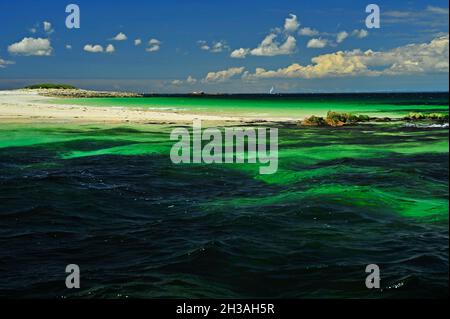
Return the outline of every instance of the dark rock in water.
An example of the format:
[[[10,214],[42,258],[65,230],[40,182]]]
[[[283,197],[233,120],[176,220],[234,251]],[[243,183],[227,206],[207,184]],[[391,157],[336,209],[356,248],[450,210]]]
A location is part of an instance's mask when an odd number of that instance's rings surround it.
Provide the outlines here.
[[[378,118],[374,117],[376,118],[371,118],[371,121],[378,122],[391,122],[392,120],[392,119],[388,117]]]
[[[366,115],[356,115],[349,113],[341,113],[329,111],[326,118],[314,116],[309,117],[300,123],[300,125],[305,126],[326,126],[339,127],[347,125],[353,125],[358,123],[370,121],[370,117]]]
[[[312,116],[308,118],[307,118],[300,123],[298,123],[302,126],[327,126],[327,124],[324,118],[322,117]]]
[[[424,113],[418,112],[414,113],[415,112],[411,113],[403,119],[410,121],[427,120],[429,120],[447,122],[448,122],[449,118],[449,114],[447,113]]]

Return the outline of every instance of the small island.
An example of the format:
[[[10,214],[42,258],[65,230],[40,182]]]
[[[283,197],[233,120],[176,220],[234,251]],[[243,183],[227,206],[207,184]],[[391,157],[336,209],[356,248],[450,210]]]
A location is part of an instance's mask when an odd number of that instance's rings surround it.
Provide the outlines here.
[[[23,89],[25,91],[32,91],[36,92],[40,95],[49,97],[64,98],[119,98],[140,97],[144,96],[142,94],[127,92],[103,91],[97,91],[80,89],[71,85],[63,84],[59,84],[45,83],[43,84],[37,84],[28,86]]]

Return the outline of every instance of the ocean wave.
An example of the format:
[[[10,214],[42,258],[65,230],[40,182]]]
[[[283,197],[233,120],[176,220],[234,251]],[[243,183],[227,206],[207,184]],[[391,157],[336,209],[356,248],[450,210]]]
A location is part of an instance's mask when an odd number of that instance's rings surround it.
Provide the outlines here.
[[[406,123],[405,122],[404,127],[423,128],[449,128],[449,123],[437,124],[420,124],[410,123]]]

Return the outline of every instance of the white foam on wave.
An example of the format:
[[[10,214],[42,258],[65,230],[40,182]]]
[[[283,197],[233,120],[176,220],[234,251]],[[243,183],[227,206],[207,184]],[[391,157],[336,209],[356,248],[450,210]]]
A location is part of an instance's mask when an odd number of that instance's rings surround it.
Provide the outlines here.
[[[439,124],[421,124],[408,123],[404,124],[404,127],[424,128],[449,128],[449,123]]]

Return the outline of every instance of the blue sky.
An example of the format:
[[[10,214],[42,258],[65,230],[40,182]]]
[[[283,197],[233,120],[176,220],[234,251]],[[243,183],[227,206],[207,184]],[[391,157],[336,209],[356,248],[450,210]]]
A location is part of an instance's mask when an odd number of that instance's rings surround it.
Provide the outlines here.
[[[38,82],[64,82],[87,88],[169,93],[200,91],[212,92],[266,92],[273,86],[277,92],[349,92],[372,91],[448,91],[448,1],[303,1],[281,0],[216,1],[212,0],[169,1],[73,1],[81,8],[81,28],[69,30],[65,25],[65,8],[69,1],[20,1],[0,2],[0,19],[2,26],[0,36],[0,88],[11,88]],[[381,29],[367,29],[365,6],[370,3],[377,3],[381,10]],[[112,40],[120,33],[126,36],[127,40]],[[141,40],[141,45],[134,45],[137,39]],[[286,18],[291,22],[285,27]]]

